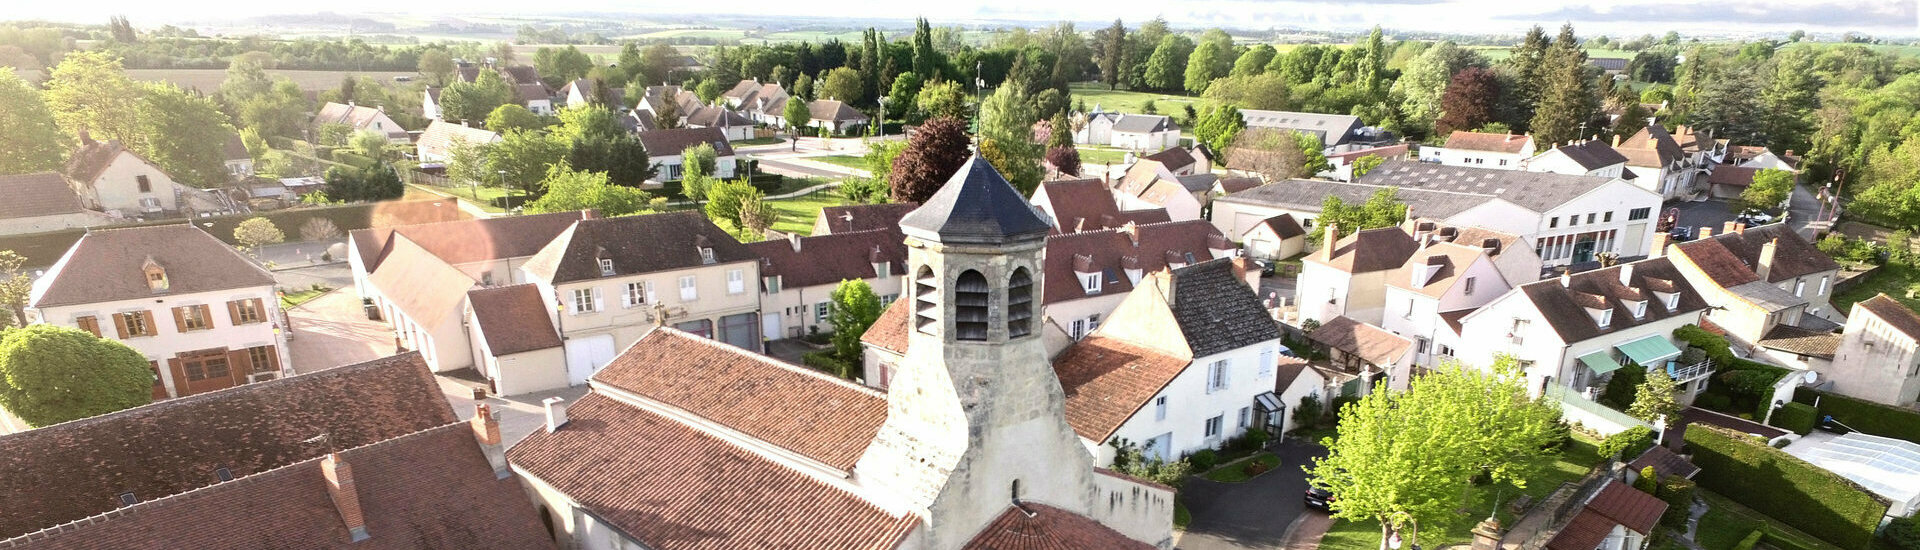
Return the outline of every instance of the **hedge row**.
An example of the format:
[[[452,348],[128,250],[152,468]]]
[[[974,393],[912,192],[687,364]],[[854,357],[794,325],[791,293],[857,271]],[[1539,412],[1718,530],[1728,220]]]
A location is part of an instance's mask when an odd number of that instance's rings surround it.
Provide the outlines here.
[[[333,160],[350,165],[363,170],[368,169],[375,165],[377,160],[373,158],[343,149],[337,149],[332,152],[331,156]]]
[[[1802,435],[1808,434],[1816,425],[1818,418],[1818,412],[1812,405],[1796,402],[1789,402],[1773,413],[1769,423],[1774,426]]]
[[[1801,386],[1795,390],[1793,402],[1816,406],[1817,417],[1829,416],[1849,428],[1869,434],[1920,443],[1920,413]]]
[[[1702,349],[1715,365],[1714,381],[1695,405],[1733,415],[1759,420],[1767,418],[1772,405],[1771,385],[1794,372],[1789,369],[1738,357],[1732,353],[1730,344],[1724,337],[1711,333],[1696,325],[1689,324],[1673,331],[1675,337],[1691,346]],[[1744,371],[1765,373],[1767,392],[1757,393],[1737,391],[1732,388],[1729,379]]]
[[[1890,503],[1849,480],[1778,450],[1751,436],[1709,425],[1692,424],[1685,431],[1686,448],[1701,471],[1694,479],[1699,485],[1816,537],[1845,548],[1866,548],[1872,541],[1881,517],[1885,515]]]
[[[116,225],[105,228],[120,228],[193,223],[228,244],[234,244],[233,233],[240,222],[255,217],[266,217],[292,241],[300,240],[299,228],[313,218],[330,219],[341,233],[375,226],[376,221],[383,225],[398,225],[444,221],[463,218],[455,202],[449,199],[444,201],[391,201],[290,209],[268,212],[187,219],[171,219]],[[24,257],[28,266],[50,266],[87,232],[84,228],[48,232],[0,236],[0,250],[11,250]]]

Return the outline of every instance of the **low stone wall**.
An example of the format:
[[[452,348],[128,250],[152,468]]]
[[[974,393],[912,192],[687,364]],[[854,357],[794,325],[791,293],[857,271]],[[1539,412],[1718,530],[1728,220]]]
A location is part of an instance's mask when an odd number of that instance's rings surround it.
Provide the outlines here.
[[[1101,470],[1092,475],[1096,494],[1090,514],[1093,519],[1133,539],[1150,543],[1163,550],[1172,548],[1172,522],[1175,504],[1175,495],[1172,489],[1133,480],[1112,472]]]

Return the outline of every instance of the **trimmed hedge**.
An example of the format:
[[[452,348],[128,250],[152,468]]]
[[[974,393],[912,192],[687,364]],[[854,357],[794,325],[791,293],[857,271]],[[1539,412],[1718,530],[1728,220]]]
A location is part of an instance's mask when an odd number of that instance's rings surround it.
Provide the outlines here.
[[[1837,421],[1852,429],[1869,434],[1920,443],[1920,413],[1810,388],[1802,387],[1796,389],[1793,399],[1795,403],[1813,405],[1816,409],[1816,420],[1823,416],[1831,416]]]
[[[376,159],[343,149],[337,149],[332,152],[331,156],[334,161],[350,165],[363,170],[369,169],[376,164]]]
[[[1736,544],[1732,550],[1753,550],[1760,542],[1765,535],[1765,530],[1755,530]]]
[[[1788,430],[1801,435],[1806,435],[1815,427],[1818,417],[1818,413],[1814,407],[1808,404],[1796,402],[1790,402],[1775,411],[1770,420],[1771,425]]]
[[[1699,485],[1816,537],[1845,548],[1865,548],[1871,543],[1881,518],[1886,513],[1890,503],[1847,479],[1768,446],[1752,436],[1704,424],[1692,424],[1685,431],[1686,448],[1701,471],[1694,479]]]
[[[1767,418],[1772,405],[1771,386],[1794,372],[1789,369],[1734,356],[1727,340],[1696,325],[1690,324],[1676,329],[1672,335],[1691,346],[1702,349],[1715,364],[1714,383],[1709,386],[1695,405],[1731,415],[1748,417],[1756,420]],[[1736,378],[1748,378],[1759,379],[1759,375],[1734,374],[1745,372],[1764,372],[1767,391],[1758,394],[1733,390],[1730,383]]]
[[[467,218],[459,211],[455,200],[392,201],[296,208],[273,211],[190,219],[180,218],[106,226],[102,228],[121,228],[193,223],[224,242],[237,245],[233,239],[233,232],[240,222],[255,217],[265,217],[291,238],[298,238],[299,228],[311,218],[328,218],[344,234],[349,231],[373,227],[376,216],[392,215],[400,219],[381,221],[391,224],[416,224]],[[70,229],[49,232],[0,236],[0,250],[11,250],[24,257],[28,266],[47,266],[53,264],[86,233],[86,229]],[[426,205],[436,202],[444,204],[438,211]]]

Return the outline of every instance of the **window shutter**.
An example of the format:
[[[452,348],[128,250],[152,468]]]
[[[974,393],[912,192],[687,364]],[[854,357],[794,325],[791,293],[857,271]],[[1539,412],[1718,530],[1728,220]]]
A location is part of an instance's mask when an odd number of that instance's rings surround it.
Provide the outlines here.
[[[231,349],[226,353],[229,364],[230,379],[234,385],[242,385],[247,383],[247,377],[253,370],[250,358],[246,348]]]
[[[277,350],[277,345],[271,344],[266,346],[270,370],[277,375],[281,372],[281,364]]]
[[[101,335],[99,325],[96,317],[92,316],[84,316],[76,319],[77,326],[81,329],[87,331],[97,337]]]
[[[240,315],[240,301],[228,301],[226,304],[231,324],[237,326],[243,323],[243,321]]]
[[[202,305],[194,306],[199,312],[198,318],[201,319],[204,324],[202,328],[205,329],[211,329],[215,327],[215,323],[212,319],[210,305]]]
[[[183,333],[186,332],[186,327],[184,321],[184,307],[175,307],[171,309],[172,315],[176,325],[177,332]]]
[[[154,316],[150,310],[143,310],[137,313],[142,317],[145,333],[142,335],[149,336],[157,335],[157,329],[155,326]]]
[[[597,287],[592,289],[593,312],[603,311],[602,298],[602,294],[600,288]]]
[[[167,358],[168,370],[172,378],[174,389],[173,393],[178,397],[183,397],[190,394],[190,390],[181,359],[177,358]]]
[[[117,337],[123,340],[128,337],[128,331],[126,319],[126,314],[118,313],[114,313],[111,317],[115,325]]]

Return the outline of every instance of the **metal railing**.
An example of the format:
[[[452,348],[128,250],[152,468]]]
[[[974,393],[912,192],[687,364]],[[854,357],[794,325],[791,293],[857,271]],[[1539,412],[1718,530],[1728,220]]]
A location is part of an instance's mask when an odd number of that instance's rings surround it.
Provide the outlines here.
[[[1667,368],[1668,373],[1675,382],[1683,384],[1706,376],[1712,373],[1713,364],[1711,359],[1705,359],[1697,363],[1681,367],[1678,362],[1670,362]]]

